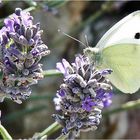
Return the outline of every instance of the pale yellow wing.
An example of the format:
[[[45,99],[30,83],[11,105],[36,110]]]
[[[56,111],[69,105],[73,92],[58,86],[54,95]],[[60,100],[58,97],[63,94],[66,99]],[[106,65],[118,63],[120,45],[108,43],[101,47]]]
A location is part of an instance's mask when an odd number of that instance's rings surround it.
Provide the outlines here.
[[[118,44],[110,46],[106,48],[102,51],[102,55],[101,55],[103,59],[102,59],[100,69],[109,68],[113,70],[113,73],[110,75],[108,77],[111,82],[114,86],[120,90],[125,93],[133,93],[137,91],[140,87],[140,46],[139,44],[123,43],[122,44]]]

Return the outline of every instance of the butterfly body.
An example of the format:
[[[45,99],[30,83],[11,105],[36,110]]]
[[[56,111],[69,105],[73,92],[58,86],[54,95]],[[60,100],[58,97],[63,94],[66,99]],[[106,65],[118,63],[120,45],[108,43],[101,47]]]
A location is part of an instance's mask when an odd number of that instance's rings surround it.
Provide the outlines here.
[[[84,54],[90,58],[91,62],[95,63],[98,69],[102,69],[109,68],[113,70],[112,74],[108,76],[109,79],[114,86],[120,90],[125,93],[133,93],[137,91],[140,87],[140,11],[136,11],[126,17],[112,27],[101,39],[93,49],[89,47],[84,50]]]
[[[88,57],[91,61],[92,63],[93,61],[94,65],[98,66],[97,67],[102,64],[100,64],[101,62],[101,51],[100,53],[99,48],[95,48],[89,47],[85,49],[84,48],[84,53],[87,57],[88,55]]]

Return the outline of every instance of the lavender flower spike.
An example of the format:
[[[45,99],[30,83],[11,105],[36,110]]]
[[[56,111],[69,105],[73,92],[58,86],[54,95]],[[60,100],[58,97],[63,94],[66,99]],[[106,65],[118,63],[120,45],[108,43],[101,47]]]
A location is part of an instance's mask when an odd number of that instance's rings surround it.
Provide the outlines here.
[[[4,21],[5,26],[0,30],[0,44],[1,54],[0,61],[1,59],[0,67],[2,75],[2,79],[0,82],[0,97],[1,101],[6,97],[10,98],[16,102],[21,103],[21,100],[25,100],[31,94],[31,90],[30,86],[37,83],[38,81],[39,80],[43,78],[42,69],[42,64],[39,63],[40,59],[44,56],[48,55],[50,52],[47,47],[43,42],[41,38],[42,30],[40,30],[40,24],[38,23],[34,25],[33,22],[33,18],[30,14],[29,12],[25,12],[20,9],[21,8],[16,8],[15,12],[13,15],[6,19]]]
[[[85,131],[94,130],[96,129],[100,122],[101,116],[101,112],[103,108],[109,106],[111,103],[112,91],[112,87],[109,83],[105,76],[108,74],[112,74],[110,69],[106,69],[101,71],[98,70],[92,65],[87,57],[80,55],[76,57],[75,61],[76,62],[71,64],[64,59],[63,58],[62,63],[58,63],[57,65],[57,69],[61,71],[64,75],[64,82],[65,83],[61,84],[60,89],[57,93],[55,99],[54,97],[54,102],[56,106],[56,110],[60,110],[58,111],[61,112],[61,115],[55,114],[53,115],[58,123],[59,123],[63,126],[62,130],[63,134],[69,134],[69,139],[74,139],[74,137],[78,136],[80,131]]]

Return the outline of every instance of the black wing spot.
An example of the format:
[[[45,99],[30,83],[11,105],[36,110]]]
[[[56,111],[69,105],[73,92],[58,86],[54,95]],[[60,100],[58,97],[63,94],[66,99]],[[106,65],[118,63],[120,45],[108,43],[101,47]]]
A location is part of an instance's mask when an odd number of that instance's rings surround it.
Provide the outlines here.
[[[134,38],[136,39],[140,39],[140,33],[139,32],[135,34]]]

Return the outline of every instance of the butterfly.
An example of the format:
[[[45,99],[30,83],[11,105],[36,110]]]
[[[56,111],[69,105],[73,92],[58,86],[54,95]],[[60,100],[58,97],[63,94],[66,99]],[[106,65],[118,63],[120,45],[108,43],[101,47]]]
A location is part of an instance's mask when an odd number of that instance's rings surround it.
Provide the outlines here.
[[[122,19],[106,32],[100,40],[95,47],[88,47],[84,49],[84,54],[88,57],[89,57],[91,61],[95,63],[96,67],[99,69],[103,69],[108,68],[113,70],[113,72],[111,75],[107,76],[111,83],[117,88],[124,93],[135,93],[140,87],[140,11],[135,11]]]

